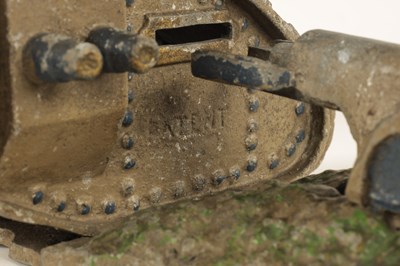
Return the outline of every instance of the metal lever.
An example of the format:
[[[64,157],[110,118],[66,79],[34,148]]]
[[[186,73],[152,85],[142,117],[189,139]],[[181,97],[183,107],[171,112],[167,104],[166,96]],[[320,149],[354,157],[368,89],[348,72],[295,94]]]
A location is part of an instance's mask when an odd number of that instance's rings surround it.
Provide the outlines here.
[[[277,91],[295,86],[294,75],[287,70],[277,66],[267,61],[263,61],[259,59],[249,57],[245,57],[212,51],[206,52],[199,51],[193,54],[192,59],[192,73],[194,76],[228,84],[253,88],[273,93]]]
[[[359,155],[353,170],[345,193],[350,200],[365,205],[371,205],[375,208],[400,213],[400,133],[400,62],[400,46],[342,34],[318,30],[306,33],[293,43],[283,42],[260,54],[267,55],[268,61],[252,57],[237,56],[216,52],[199,51],[192,55],[192,72],[194,76],[225,83],[252,88],[333,109],[342,111],[348,121],[353,136],[357,142]]]

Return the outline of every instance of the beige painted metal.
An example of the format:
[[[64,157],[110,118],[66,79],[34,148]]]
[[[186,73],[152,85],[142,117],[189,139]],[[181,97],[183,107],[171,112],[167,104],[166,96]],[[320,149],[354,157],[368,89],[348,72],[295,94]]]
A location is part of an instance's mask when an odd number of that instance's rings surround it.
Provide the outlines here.
[[[270,179],[293,181],[316,169],[331,141],[333,114],[319,107],[244,89],[232,90],[229,86],[193,78],[190,69],[190,53],[198,49],[213,48],[247,56],[249,46],[271,46],[276,39],[295,40],[297,32],[273,11],[269,2],[259,0],[215,1],[179,0],[157,1],[135,1],[129,8],[120,0],[100,1],[86,0],[70,2],[67,6],[62,0],[21,1],[1,0],[0,5],[0,40],[1,44],[0,99],[0,215],[17,221],[52,226],[85,235],[92,235],[104,230],[117,227],[138,210],[174,202],[188,198],[198,198],[229,189],[242,189]],[[61,34],[83,42],[94,28],[105,26],[153,38],[161,30],[195,26],[200,24],[208,27],[212,24],[222,24],[228,27],[216,37],[204,35],[201,42],[192,42],[188,39],[180,44],[166,45],[160,44],[160,64],[148,73],[141,75],[130,73],[114,74],[105,72],[95,80],[35,85],[24,77],[22,61],[23,48],[30,38],[41,32]],[[297,142],[296,137],[304,132],[305,138]]]

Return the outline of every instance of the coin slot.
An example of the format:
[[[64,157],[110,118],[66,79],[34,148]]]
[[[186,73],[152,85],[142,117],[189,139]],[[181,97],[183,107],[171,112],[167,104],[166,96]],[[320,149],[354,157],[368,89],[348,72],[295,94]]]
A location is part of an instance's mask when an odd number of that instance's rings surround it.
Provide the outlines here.
[[[178,45],[201,42],[224,39],[232,39],[232,27],[231,23],[215,23],[213,24],[200,24],[182,27],[162,29],[156,30],[155,38],[157,42],[160,46],[171,45]]]

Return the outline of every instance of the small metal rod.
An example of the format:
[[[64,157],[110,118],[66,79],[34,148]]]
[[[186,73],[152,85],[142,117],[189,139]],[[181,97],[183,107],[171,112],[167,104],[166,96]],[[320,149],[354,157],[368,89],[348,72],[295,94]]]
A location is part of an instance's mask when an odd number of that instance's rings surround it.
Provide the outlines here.
[[[156,65],[158,60],[158,46],[155,40],[143,36],[130,34],[120,31],[118,31],[112,28],[104,27],[106,28],[99,28],[94,30],[89,34],[88,41],[99,47],[104,58],[104,71],[110,73],[118,73],[129,72],[144,73],[148,71]]]
[[[43,33],[31,38],[25,46],[23,54],[23,63],[25,76],[32,82],[38,84],[45,82],[59,83],[63,82],[67,82],[75,80],[91,80],[100,75],[103,64],[103,59],[100,50],[93,44],[83,42],[79,42],[69,37],[61,35]]]
[[[273,93],[278,94],[286,89],[295,87],[296,83],[294,79],[294,75],[289,71],[272,64],[269,62],[258,59],[257,58],[234,55],[213,51],[196,51],[192,56],[192,74],[197,77],[224,83],[232,85],[241,86]],[[293,95],[294,99],[299,95]]]

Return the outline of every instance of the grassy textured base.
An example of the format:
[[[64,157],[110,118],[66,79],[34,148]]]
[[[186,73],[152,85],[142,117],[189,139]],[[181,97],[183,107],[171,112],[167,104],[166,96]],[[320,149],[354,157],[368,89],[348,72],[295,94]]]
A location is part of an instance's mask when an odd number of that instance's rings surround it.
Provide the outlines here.
[[[83,238],[49,247],[41,251],[42,262],[49,265],[55,262],[71,265],[70,263],[85,265],[328,265],[400,265],[400,234],[389,229],[380,217],[349,203],[340,192],[347,179],[348,171],[342,172],[327,172],[317,176],[309,177],[290,185],[277,182],[271,182],[245,192],[230,192],[197,201],[185,202],[179,204],[145,211],[118,231],[107,232],[94,238]]]

